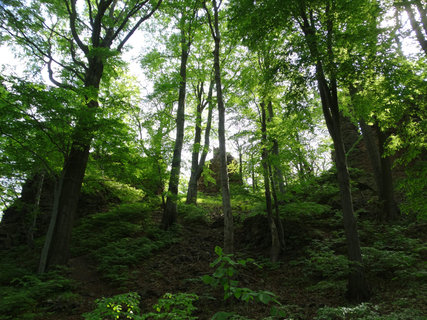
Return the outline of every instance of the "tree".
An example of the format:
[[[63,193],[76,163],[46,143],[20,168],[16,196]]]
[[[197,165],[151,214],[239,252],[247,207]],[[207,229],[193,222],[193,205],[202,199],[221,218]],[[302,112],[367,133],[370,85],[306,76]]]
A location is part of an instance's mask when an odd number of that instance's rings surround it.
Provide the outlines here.
[[[211,34],[215,44],[214,51],[214,72],[217,96],[218,114],[219,118],[218,129],[220,164],[220,177],[223,208],[224,220],[224,253],[233,253],[234,249],[234,242],[233,219],[231,208],[230,192],[228,178],[226,145],[225,138],[225,107],[223,98],[220,61],[220,51],[221,35],[219,25],[219,12],[222,1],[221,0],[218,4],[216,0],[212,0],[213,14],[204,1],[204,7],[208,18]]]
[[[261,128],[262,160],[261,158],[262,163],[264,180],[264,185],[266,202],[267,212],[267,218],[269,225],[271,237],[271,247],[270,258],[272,262],[277,262],[280,252],[281,246],[281,242],[279,236],[279,232],[277,224],[277,220],[273,219],[273,213],[271,193],[271,189],[274,188],[274,184],[272,183],[270,188],[270,177],[271,167],[269,164],[269,157],[267,136],[266,111],[265,102],[260,102],[261,116]],[[275,199],[276,204],[277,206],[277,199]]]
[[[213,107],[212,95],[214,83],[211,79],[208,94],[206,101],[202,99],[204,81],[197,85],[197,99],[196,116],[195,135],[193,147],[191,167],[191,171],[187,193],[186,204],[197,204],[197,184],[203,171],[209,149],[210,141],[210,135],[212,119]],[[208,112],[204,138],[204,143],[201,155],[199,160],[199,156],[202,128],[202,113],[206,106],[208,104]]]
[[[47,66],[50,80],[56,86],[76,92],[81,96],[81,114],[76,118],[69,151],[65,159],[62,171],[57,185],[51,221],[40,261],[39,272],[43,272],[54,264],[66,264],[68,258],[70,237],[78,199],[87,164],[96,121],[96,111],[100,107],[98,99],[101,79],[107,80],[112,66],[113,58],[117,56],[129,39],[144,21],[151,17],[160,5],[161,0],[155,2],[145,1],[136,1],[123,5],[110,0],[103,0],[94,3],[90,1],[79,7],[76,0],[71,0],[53,5],[48,2],[27,2],[1,3],[0,14],[4,23],[2,29],[35,56],[39,62]],[[40,13],[41,11],[53,19],[45,19]]]
[[[181,47],[180,70],[179,74],[180,78],[179,87],[178,105],[176,121],[176,137],[170,175],[168,194],[162,218],[162,228],[167,229],[176,222],[177,216],[177,200],[179,180],[181,164],[181,157],[184,135],[184,125],[185,119],[184,115],[185,109],[185,103],[187,80],[187,63],[191,44],[193,40],[193,34],[197,16],[197,9],[198,11],[197,1],[191,3],[187,3],[184,1],[179,9],[181,16],[179,20],[178,27],[180,31],[180,49]]]
[[[351,8],[345,7],[348,3],[340,5],[334,1],[288,1],[286,6],[277,1],[273,0],[261,5],[250,2],[235,4],[235,11],[240,13],[239,21],[245,21],[240,30],[248,26],[248,14],[252,19],[257,14],[256,22],[249,30],[241,33],[246,35],[251,34],[252,42],[263,38],[262,34],[268,34],[269,29],[277,30],[284,29],[290,32],[299,30],[302,37],[297,42],[304,51],[299,54],[304,54],[309,63],[314,67],[316,80],[322,107],[328,130],[333,140],[335,153],[335,163],[337,168],[343,214],[344,228],[347,240],[348,256],[352,266],[348,281],[348,297],[352,300],[361,301],[369,298],[370,292],[362,268],[362,258],[357,228],[354,213],[350,188],[350,177],[348,171],[341,127],[340,112],[338,96],[337,71],[339,62],[336,58],[336,52],[338,48],[334,47],[335,34],[341,25],[336,19],[342,14],[352,14]],[[267,18],[270,23],[265,24]],[[254,31],[254,27],[260,29]]]

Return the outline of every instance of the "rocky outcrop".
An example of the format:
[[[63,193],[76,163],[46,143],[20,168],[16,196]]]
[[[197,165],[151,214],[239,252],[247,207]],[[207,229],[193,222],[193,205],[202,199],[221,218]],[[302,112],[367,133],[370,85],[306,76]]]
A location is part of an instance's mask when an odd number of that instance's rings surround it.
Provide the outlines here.
[[[215,147],[214,152],[214,156],[211,160],[207,162],[207,168],[205,168],[204,173],[198,182],[198,190],[204,193],[212,194],[220,192],[220,166],[219,149]],[[243,185],[243,181],[238,169],[238,163],[231,154],[227,153],[228,176],[230,185]]]

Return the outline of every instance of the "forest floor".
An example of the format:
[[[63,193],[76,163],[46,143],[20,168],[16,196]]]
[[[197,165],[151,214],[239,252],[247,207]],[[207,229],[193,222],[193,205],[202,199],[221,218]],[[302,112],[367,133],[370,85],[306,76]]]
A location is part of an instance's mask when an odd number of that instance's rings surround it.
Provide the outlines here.
[[[353,320],[423,320],[427,318],[427,275],[425,262],[427,258],[427,224],[422,221],[402,221],[391,224],[379,223],[359,210],[358,225],[367,279],[371,287],[372,297],[367,303],[353,304],[346,300],[345,295],[349,265],[346,256],[346,246],[336,192],[324,183],[322,188],[314,187],[317,193],[304,191],[292,195],[293,199],[282,205],[280,211],[285,231],[286,250],[282,252],[278,262],[272,263],[269,258],[270,239],[263,198],[247,194],[234,195],[232,202],[235,227],[235,254],[229,258],[233,261],[234,274],[231,278],[234,288],[246,288],[255,298],[247,302],[240,298],[231,297],[225,300],[223,286],[212,287],[201,280],[209,276],[213,277],[219,265],[211,265],[218,257],[218,247],[223,247],[223,219],[221,215],[221,200],[219,196],[200,195],[198,207],[179,203],[179,224],[167,232],[159,228],[162,213],[157,204],[144,201],[115,203],[110,206],[99,206],[79,219],[73,229],[72,256],[67,267],[39,276],[34,271],[44,239],[36,239],[35,249],[23,246],[0,252],[0,320],[59,320],[73,320],[88,319],[93,320],[128,319],[124,316],[115,317],[89,316],[105,298],[110,299],[131,292],[138,293],[140,314],[159,312],[152,308],[168,293],[182,302],[186,294],[196,297],[193,303],[195,308],[189,317],[152,317],[147,319],[211,319],[219,312],[226,312],[229,316],[215,319]],[[277,302],[261,303],[261,292],[271,292]],[[282,311],[280,316],[270,317],[273,306]],[[254,263],[238,263],[243,259],[252,258]],[[310,199],[320,199],[317,203]]]
[[[244,303],[233,298],[224,301],[222,288],[213,289],[200,280],[203,275],[212,275],[214,270],[209,264],[216,259],[214,249],[223,244],[223,219],[213,212],[209,222],[203,221],[181,222],[178,241],[156,251],[147,258],[133,266],[129,271],[129,280],[120,285],[114,284],[102,278],[96,270],[96,263],[88,254],[73,258],[70,262],[70,276],[76,283],[76,293],[82,297],[72,310],[68,307],[42,319],[56,319],[73,320],[82,319],[81,315],[94,309],[96,299],[129,292],[137,292],[141,298],[140,308],[143,313],[153,311],[153,305],[166,293],[193,293],[198,295],[197,310],[193,315],[199,319],[210,319],[217,311],[226,311],[253,319],[263,319],[269,316],[271,306],[253,302]],[[274,319],[315,319],[320,308],[353,307],[345,298],[345,280],[336,278],[330,283],[324,281],[321,270],[316,275],[317,267],[307,267],[307,263],[313,262],[307,254],[307,247],[310,243],[333,239],[341,231],[336,223],[308,216],[297,221],[291,221],[286,225],[288,246],[278,263],[270,263],[268,242],[263,234],[267,232],[265,216],[255,216],[244,219],[238,219],[248,213],[236,211],[235,243],[236,258],[254,258],[259,266],[251,265],[240,268],[235,280],[239,280],[239,285],[256,291],[261,290],[272,292],[277,296],[287,317]],[[408,289],[407,283],[393,280],[389,277],[376,277],[371,279],[373,294],[370,305],[380,306],[381,312],[392,313],[408,305],[417,309],[418,314],[427,315],[427,300],[417,293],[423,287]],[[160,213],[156,212],[152,216],[154,223],[159,223]],[[346,251],[342,244],[337,244],[334,251]],[[334,261],[319,261],[319,264],[334,264]],[[333,317],[333,313],[322,319],[342,319]],[[407,318],[397,316],[396,319],[412,319],[409,313]],[[354,316],[347,319],[360,319]]]

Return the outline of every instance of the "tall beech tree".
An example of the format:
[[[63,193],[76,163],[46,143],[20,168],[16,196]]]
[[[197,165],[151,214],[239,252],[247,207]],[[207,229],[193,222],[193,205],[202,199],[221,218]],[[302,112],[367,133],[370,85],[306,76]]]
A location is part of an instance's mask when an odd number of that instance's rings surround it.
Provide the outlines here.
[[[196,87],[197,99],[196,115],[195,134],[192,153],[191,170],[187,193],[186,204],[196,204],[197,202],[198,185],[197,184],[203,171],[210,144],[210,134],[212,122],[213,106],[214,104],[212,98],[214,83],[211,79],[206,100],[203,98],[204,90],[204,82],[198,83]],[[204,145],[201,149],[202,122],[202,114],[207,105],[208,107],[208,112],[204,137]]]
[[[167,229],[176,222],[177,216],[177,199],[179,182],[181,165],[181,155],[183,146],[184,134],[185,112],[186,91],[187,83],[187,65],[191,44],[193,40],[198,8],[198,1],[183,1],[172,4],[173,6],[178,5],[179,18],[177,26],[180,32],[180,38],[179,42],[181,51],[180,54],[179,88],[178,103],[176,119],[176,137],[172,161],[167,198],[162,218],[162,228]]]
[[[67,263],[69,254],[69,245],[74,217],[87,164],[96,121],[96,111],[100,106],[98,100],[101,80],[106,77],[113,57],[117,56],[131,37],[144,21],[151,17],[162,1],[135,0],[124,3],[110,0],[88,1],[79,5],[76,0],[68,0],[56,3],[40,1],[1,3],[0,14],[3,21],[1,28],[32,54],[39,64],[47,66],[50,81],[56,86],[77,92],[81,95],[81,114],[76,119],[70,145],[57,186],[51,220],[40,261],[39,272],[43,272],[53,265]]]
[[[348,172],[346,156],[341,129],[337,76],[338,78],[338,62],[336,58],[335,38],[340,26],[337,21],[337,17],[344,14],[352,14],[351,7],[347,3],[340,6],[334,1],[327,0],[318,2],[312,1],[287,1],[286,7],[279,1],[271,0],[261,6],[247,1],[235,5],[235,11],[239,12],[241,22],[248,16],[243,13],[250,14],[252,18],[257,13],[256,22],[247,32],[242,31],[246,36],[250,35],[255,38],[262,38],[262,34],[269,34],[268,30],[272,28],[282,28],[286,30],[299,31],[303,41],[298,43],[304,44],[308,54],[307,58],[314,68],[316,82],[320,96],[322,108],[328,129],[333,141],[335,153],[335,162],[340,190],[343,219],[348,251],[348,257],[352,265],[348,280],[347,294],[350,300],[361,301],[370,298],[370,291],[362,267],[362,258],[350,187],[350,177]],[[241,30],[249,25],[246,20],[241,26]],[[268,19],[271,23],[259,23]],[[259,30],[249,31],[258,28]]]
[[[279,235],[279,229],[277,223],[278,222],[273,216],[272,189],[274,189],[274,185],[271,181],[271,166],[269,162],[269,154],[267,136],[267,119],[265,102],[263,100],[260,104],[261,118],[261,159],[263,170],[264,182],[264,186],[266,202],[267,214],[267,218],[270,230],[271,239],[271,243],[270,258],[272,262],[277,262],[281,249],[281,243]],[[277,206],[277,197],[275,200]]]
[[[220,53],[221,35],[219,25],[219,12],[222,1],[211,0],[212,9],[208,6],[206,0],[204,3],[204,7],[208,18],[211,34],[215,45],[213,54],[214,62],[214,72],[217,96],[218,116],[219,120],[218,125],[219,153],[220,161],[220,175],[222,199],[224,219],[224,253],[233,253],[234,249],[234,239],[233,220],[228,177],[227,160],[225,133],[225,107],[222,89],[222,83],[220,59]]]

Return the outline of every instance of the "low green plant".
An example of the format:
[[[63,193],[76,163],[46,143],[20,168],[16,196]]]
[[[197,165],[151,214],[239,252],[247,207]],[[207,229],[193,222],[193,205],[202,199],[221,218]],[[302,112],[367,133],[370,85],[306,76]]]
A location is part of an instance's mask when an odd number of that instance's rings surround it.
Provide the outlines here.
[[[234,279],[238,272],[238,267],[245,267],[249,262],[259,267],[261,266],[255,264],[254,260],[250,258],[246,259],[242,259],[235,261],[232,254],[225,254],[220,246],[215,246],[215,252],[218,256],[215,261],[210,264],[211,267],[216,267],[216,269],[212,275],[206,275],[202,276],[202,281],[207,284],[213,287],[221,286],[224,291],[224,301],[234,296],[237,299],[246,302],[255,301],[267,304],[272,301],[278,303],[277,299],[274,293],[267,291],[255,291],[249,288],[239,287],[239,281]]]
[[[104,298],[96,300],[96,309],[88,313],[83,314],[84,320],[107,320],[126,319],[130,319],[139,320],[144,319],[139,315],[140,311],[139,304],[140,298],[138,294],[133,292],[118,295],[108,298]]]
[[[367,271],[384,278],[401,278],[410,275],[414,271],[414,267],[417,262],[417,257],[413,254],[400,251],[396,251],[383,249],[379,249],[374,247],[362,247],[362,251],[364,264]]]
[[[178,206],[178,211],[182,215],[183,219],[183,220],[186,224],[191,223],[204,223],[208,222],[208,215],[207,210],[202,207],[191,204],[179,203]]]
[[[367,303],[363,303],[353,307],[324,307],[319,309],[315,318],[317,320],[351,320],[356,319],[373,320],[380,319],[380,315],[378,314],[376,306],[373,306]]]
[[[307,254],[310,256],[306,259],[304,269],[307,274],[313,277],[323,279],[333,280],[337,280],[346,278],[350,270],[349,267],[349,262],[347,258],[343,255],[338,255],[329,247],[327,243],[322,242],[318,241],[314,241],[311,247],[307,249]]]
[[[315,320],[384,320],[421,320],[425,319],[421,311],[415,310],[411,308],[394,312],[389,314],[380,314],[378,306],[367,303],[363,303],[352,307],[324,307],[319,309],[315,318]]]
[[[154,251],[176,242],[178,239],[178,228],[172,229],[167,232],[156,227],[151,227],[146,230],[146,237],[132,238],[123,238],[113,241],[94,251],[93,255],[98,264],[97,268],[104,278],[111,281],[115,284],[120,285],[126,284],[129,279],[129,268],[151,255]]]
[[[157,319],[191,320],[198,319],[191,315],[197,308],[192,304],[199,298],[196,294],[179,293],[177,294],[166,293],[153,307],[155,311],[150,313],[142,314],[139,307],[140,297],[137,293],[131,292],[130,293],[122,294],[107,298],[103,298],[96,300],[97,307],[91,312],[83,314],[84,320],[106,320],[127,319],[134,320]]]
[[[186,320],[194,320],[198,318],[191,314],[198,309],[192,304],[199,299],[196,294],[180,293],[175,294],[167,293],[162,297],[164,298],[159,299],[157,304],[154,305],[155,312],[149,313],[142,316],[142,319],[163,319]]]
[[[107,212],[96,213],[80,219],[79,224],[73,229],[72,242],[73,245],[71,249],[73,255],[82,255],[102,247],[107,243],[113,242],[119,239],[133,236],[143,231],[143,227],[147,224],[148,214],[150,207],[143,203],[135,203],[131,204],[123,204],[114,208]]]
[[[251,319],[233,312],[227,312],[222,311],[215,313],[211,319],[212,320],[251,320]]]
[[[74,283],[71,280],[64,277],[61,270],[57,270],[42,275],[28,274],[15,279],[10,282],[8,286],[0,287],[0,319],[4,320],[9,319],[32,319],[45,312],[49,312],[50,305],[47,301],[56,301],[66,294],[72,295],[71,291],[74,287]]]

